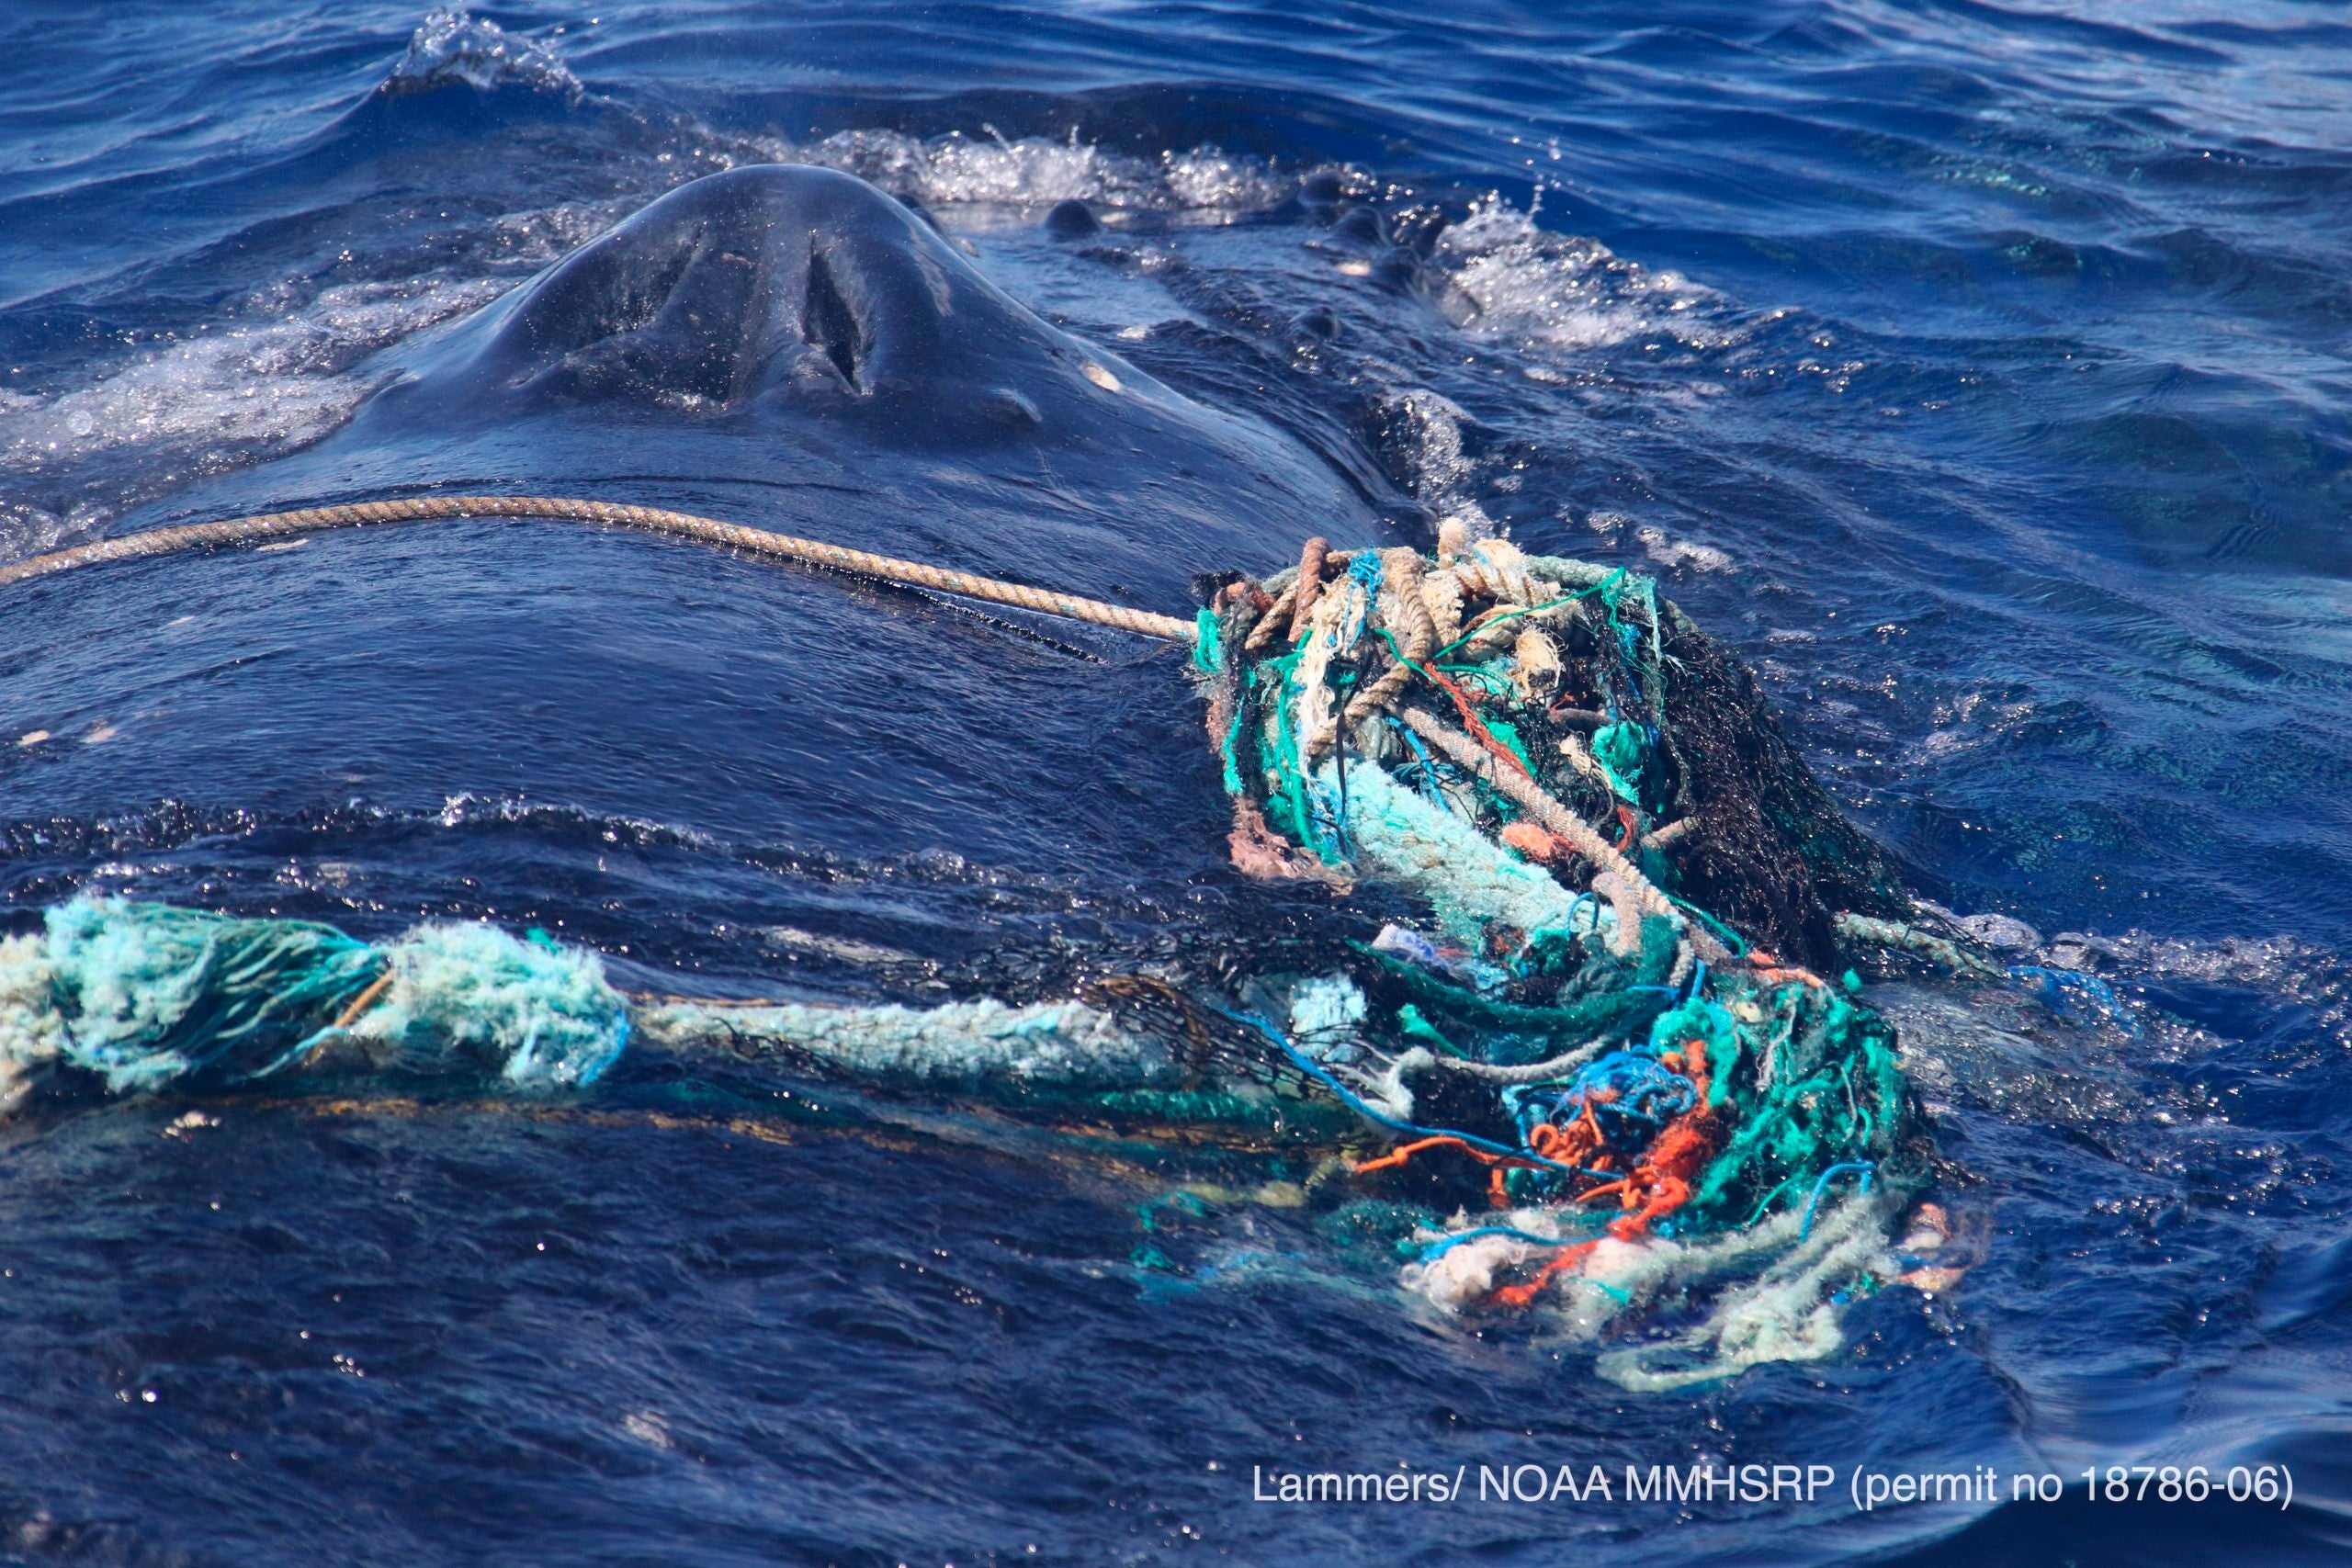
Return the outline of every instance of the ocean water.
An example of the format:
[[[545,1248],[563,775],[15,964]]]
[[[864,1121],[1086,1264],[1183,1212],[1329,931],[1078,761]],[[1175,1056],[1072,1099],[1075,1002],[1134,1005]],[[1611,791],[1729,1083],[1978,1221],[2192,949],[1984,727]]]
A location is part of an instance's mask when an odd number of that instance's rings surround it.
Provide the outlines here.
[[[1638,567],[1750,661],[1815,771],[1935,899],[2095,939],[2130,1021],[1918,980],[1881,987],[1935,1120],[1947,1202],[1981,1260],[1951,1292],[1891,1292],[1847,1309],[1847,1350],[1671,1397],[1624,1393],[1535,1324],[1435,1314],[1329,1213],[1245,1200],[1263,1164],[1168,1143],[1078,1138],[959,1108],[643,1066],[558,1101],[409,1088],[351,1097],[164,1097],[42,1109],[0,1128],[0,1557],[28,1562],[2301,1562],[2352,1545],[2352,26],[2328,7],[2270,3],[1450,6],[680,4],[85,6],[13,0],[0,28],[0,559],[164,523],[445,484],[669,503],[1151,604],[1195,570],[1279,566],[1325,519],[1250,510],[1253,474],[1187,475],[1233,513],[1123,566],[1109,521],[1165,493],[1170,454],[1081,433],[1027,469],[933,449],[857,450],[810,481],[794,436],[658,421],[474,433],[350,423],[413,353],[675,185],[746,164],[816,162],[919,201],[1007,295],[1333,475],[1362,534],[1399,540],[1474,508],[1529,547]],[[1224,803],[1173,656],[639,539],[485,523],[66,577],[0,600],[0,897],[10,931],[79,889],[331,920],[372,937],[433,914],[548,925],[654,989],[922,998],[1034,979],[1081,952],[1251,944],[1334,918],[1223,866]],[[1841,1483],[1818,1499],[1286,1506],[1254,1500],[1252,1472],[1828,1463]],[[2285,1467],[2292,1504],[2108,1502],[2080,1478],[2104,1466]],[[2063,1496],[1855,1510],[1845,1475],[1977,1468],[2063,1478]],[[1075,198],[1106,226],[1073,242],[1044,219]],[[1234,1197],[1171,1210],[1159,1197],[1207,1179]]]

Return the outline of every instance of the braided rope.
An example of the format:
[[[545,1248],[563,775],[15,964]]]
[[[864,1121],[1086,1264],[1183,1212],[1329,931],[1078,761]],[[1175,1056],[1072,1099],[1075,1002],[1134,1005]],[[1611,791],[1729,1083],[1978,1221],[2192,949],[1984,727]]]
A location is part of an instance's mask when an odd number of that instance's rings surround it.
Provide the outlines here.
[[[1850,913],[1838,913],[1832,921],[1838,935],[1849,942],[1872,944],[1912,953],[1958,973],[2002,978],[2007,972],[2002,967],[1950,941],[1912,925]]]
[[[1412,729],[1440,748],[1453,761],[1482,777],[1519,804],[1541,827],[1564,841],[1626,889],[1642,912],[1668,919],[1680,929],[1701,957],[1714,964],[1731,961],[1729,951],[1701,927],[1686,919],[1669,900],[1594,829],[1519,770],[1499,766],[1494,756],[1469,737],[1418,707],[1399,708],[1397,716]]]
[[[250,545],[339,528],[468,518],[508,518],[581,523],[684,538],[858,575],[1177,641],[1191,641],[1195,628],[1190,622],[1106,603],[660,508],[535,496],[453,496],[362,502],[243,517],[138,533],[0,565],[0,588],[81,568],[220,546]]]
[[[1430,1060],[1439,1067],[1504,1086],[1534,1084],[1563,1077],[1605,1053],[1612,1043],[1605,1040],[1596,1040],[1568,1052],[1540,1061],[1511,1066],[1455,1057],[1431,1056]]]
[[[1407,547],[1382,551],[1386,604],[1395,614],[1389,617],[1403,627],[1398,658],[1377,680],[1360,689],[1346,705],[1344,720],[1351,726],[1392,704],[1416,678],[1434,642],[1435,626],[1421,595],[1422,568],[1420,553]]]
[[[1295,644],[1304,634],[1322,588],[1322,576],[1329,552],[1328,541],[1322,536],[1314,536],[1303,543],[1289,628],[1289,640]]]

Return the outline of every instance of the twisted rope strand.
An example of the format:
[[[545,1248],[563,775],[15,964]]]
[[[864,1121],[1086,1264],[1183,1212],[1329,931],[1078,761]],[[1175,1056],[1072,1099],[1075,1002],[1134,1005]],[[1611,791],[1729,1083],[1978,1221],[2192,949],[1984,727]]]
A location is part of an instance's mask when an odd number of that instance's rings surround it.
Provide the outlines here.
[[[361,502],[256,515],[159,529],[88,544],[0,566],[0,588],[81,568],[220,546],[251,545],[340,528],[469,518],[508,518],[583,523],[697,541],[879,580],[1178,641],[1190,641],[1195,629],[1191,622],[1093,600],[664,509],[540,496],[450,496]]]
[[[1470,738],[1420,709],[1408,706],[1397,710],[1400,720],[1442,750],[1452,761],[1481,776],[1507,795],[1545,829],[1565,841],[1603,873],[1623,886],[1643,913],[1659,916],[1674,923],[1704,960],[1718,964],[1732,961],[1728,950],[1703,929],[1684,918],[1670,901],[1599,833],[1521,771],[1505,767]]]

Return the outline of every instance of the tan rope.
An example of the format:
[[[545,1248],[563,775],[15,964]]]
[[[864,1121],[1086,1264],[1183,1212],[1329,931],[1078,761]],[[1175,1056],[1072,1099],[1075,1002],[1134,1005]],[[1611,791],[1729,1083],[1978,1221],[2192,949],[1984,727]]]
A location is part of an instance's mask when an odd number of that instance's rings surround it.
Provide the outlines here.
[[[1680,843],[1693,832],[1696,822],[1695,817],[1687,817],[1661,826],[1644,836],[1641,841],[1646,847],[1663,851],[1671,850]]]
[[[357,1021],[394,984],[395,973],[388,967],[346,1007],[330,1027],[335,1030],[346,1030]]]
[[[1421,596],[1422,568],[1420,553],[1406,547],[1384,551],[1385,593],[1396,615],[1383,617],[1402,629],[1397,660],[1376,680],[1358,691],[1346,706],[1344,719],[1351,726],[1391,704],[1416,677],[1435,639],[1434,623]]]
[[[1488,1063],[1463,1058],[1432,1055],[1431,1060],[1437,1066],[1501,1085],[1526,1085],[1568,1076],[1577,1068],[1601,1055],[1614,1042],[1597,1040],[1546,1060],[1513,1066]]]
[[[1645,913],[1664,917],[1682,929],[1699,955],[1713,964],[1731,962],[1731,954],[1711,933],[1685,919],[1670,901],[1595,829],[1550,794],[1516,769],[1499,765],[1495,756],[1468,736],[1421,709],[1407,706],[1397,710],[1399,719],[1439,748],[1453,761],[1482,777],[1519,804],[1534,820],[1628,890]]]
[[[690,539],[879,580],[1179,641],[1191,641],[1195,632],[1191,622],[1102,602],[663,509],[538,496],[454,496],[363,502],[258,515],[147,531],[0,565],[0,588],[80,568],[218,546],[249,545],[340,528],[469,518],[510,518],[582,523]]]
[[[368,986],[337,1017],[326,1031],[322,1032],[317,1042],[304,1058],[304,1066],[315,1063],[326,1051],[333,1039],[345,1033],[390,990],[395,981],[395,972],[389,967]]]

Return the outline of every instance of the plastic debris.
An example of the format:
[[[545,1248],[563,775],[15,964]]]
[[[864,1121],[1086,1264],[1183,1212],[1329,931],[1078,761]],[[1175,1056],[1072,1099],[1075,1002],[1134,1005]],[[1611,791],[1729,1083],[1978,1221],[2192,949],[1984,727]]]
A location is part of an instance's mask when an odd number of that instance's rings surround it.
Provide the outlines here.
[[[1727,662],[1634,574],[1533,557],[1490,538],[1445,561],[1407,551],[1311,552],[1301,572],[1223,595],[1218,651],[1195,662],[1237,815],[1288,839],[1295,854],[1236,861],[1257,875],[1306,863],[1413,894],[1431,911],[1433,931],[1392,921],[1363,945],[1362,1047],[1331,1076],[1377,1105],[1393,1146],[1354,1165],[1357,1181],[1477,1196],[1488,1211],[1419,1231],[1404,1282],[1453,1311],[1543,1307],[1595,1336],[1672,1292],[1713,1295],[1704,1321],[1670,1343],[1602,1354],[1600,1371],[1632,1388],[1669,1389],[1767,1360],[1816,1359],[1841,1346],[1838,1303],[1902,1275],[1887,1230],[1926,1183],[1928,1144],[1884,1020],[1807,965],[1836,956],[1831,908],[1858,908],[1870,932],[1897,930],[1885,869],[1836,821],[1809,778],[1759,778],[1771,766],[1803,773],[1747,694],[1710,683]],[[1731,899],[1757,926],[1746,932],[1692,896],[1736,886],[1739,868],[1716,858],[1695,878],[1683,857],[1726,830],[1752,852],[1751,877],[1778,886]],[[1738,764],[1733,777],[1704,774],[1714,756]]]

